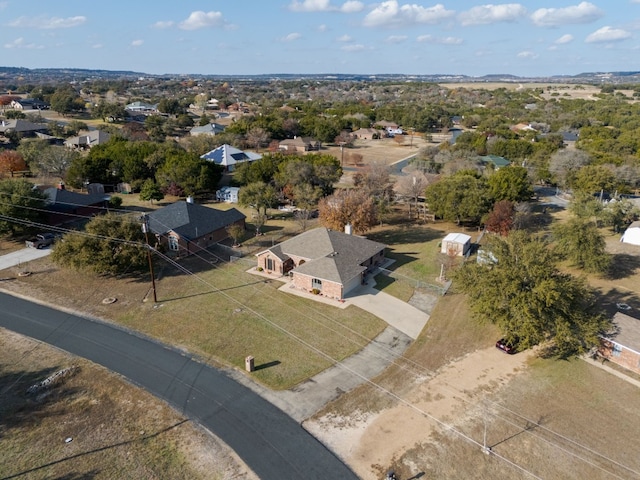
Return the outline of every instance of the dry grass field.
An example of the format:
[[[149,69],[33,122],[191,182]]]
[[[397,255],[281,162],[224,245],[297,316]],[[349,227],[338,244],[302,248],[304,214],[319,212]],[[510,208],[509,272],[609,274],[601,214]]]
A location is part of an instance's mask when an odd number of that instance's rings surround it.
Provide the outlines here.
[[[0,452],[0,478],[85,480],[90,479],[225,479],[232,478],[251,480],[256,478],[228,447],[156,398],[91,363],[0,328]],[[75,372],[52,386],[32,395],[26,390],[58,371],[75,367]]]

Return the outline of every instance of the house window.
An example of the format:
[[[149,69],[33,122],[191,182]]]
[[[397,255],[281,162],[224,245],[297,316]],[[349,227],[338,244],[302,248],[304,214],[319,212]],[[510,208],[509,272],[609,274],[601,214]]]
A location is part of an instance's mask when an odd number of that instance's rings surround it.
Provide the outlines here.
[[[620,357],[620,356],[622,352],[622,346],[621,346],[617,344],[613,344],[612,356],[616,357]]]
[[[322,282],[320,279],[314,278],[312,280],[312,289],[322,290]]]
[[[168,242],[169,248],[171,251],[178,251],[179,249],[179,245],[178,238],[173,236],[169,236],[168,238]]]
[[[270,271],[276,270],[275,269],[275,263],[273,259],[269,258],[267,258],[266,261],[266,269]]]

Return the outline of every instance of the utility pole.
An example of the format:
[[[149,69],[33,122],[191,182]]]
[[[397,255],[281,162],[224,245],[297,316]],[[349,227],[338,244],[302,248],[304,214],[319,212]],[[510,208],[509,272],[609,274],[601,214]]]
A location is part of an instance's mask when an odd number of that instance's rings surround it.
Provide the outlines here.
[[[152,284],[153,298],[154,303],[157,303],[157,297],[156,290],[155,279],[151,254],[151,247],[149,244],[148,234],[149,228],[147,215],[142,215],[142,230],[145,235],[145,238],[149,267]]]

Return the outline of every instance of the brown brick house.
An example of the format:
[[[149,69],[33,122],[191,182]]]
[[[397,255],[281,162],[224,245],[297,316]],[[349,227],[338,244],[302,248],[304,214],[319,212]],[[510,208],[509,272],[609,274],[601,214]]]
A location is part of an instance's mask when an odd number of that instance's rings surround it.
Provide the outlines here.
[[[365,238],[323,228],[317,228],[303,233],[293,238],[257,254],[257,265],[267,271],[283,275],[289,274],[295,287],[309,292],[316,291],[326,297],[340,299],[363,282],[365,275],[374,268],[384,262],[385,245]]]
[[[292,139],[288,139],[282,140],[279,144],[279,149],[285,151],[290,152],[294,152],[303,153],[309,151],[316,151],[320,149],[321,143],[318,141],[309,137],[295,137]]]
[[[245,215],[236,209],[220,210],[184,201],[179,201],[157,210],[148,214],[149,230],[159,239],[159,243],[167,247],[168,251],[183,255],[188,255],[207,248],[228,238],[227,228],[233,224],[237,224],[245,227]]]
[[[620,312],[617,312],[613,318],[615,329],[611,334],[602,338],[598,354],[612,362],[617,364],[634,372],[640,374],[640,320]]]

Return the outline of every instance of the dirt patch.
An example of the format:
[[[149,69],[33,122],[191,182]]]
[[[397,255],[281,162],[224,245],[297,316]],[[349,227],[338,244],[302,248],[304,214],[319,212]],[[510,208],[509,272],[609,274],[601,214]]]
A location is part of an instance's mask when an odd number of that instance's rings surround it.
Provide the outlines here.
[[[384,470],[390,467],[398,455],[427,440],[433,432],[442,430],[445,425],[454,426],[459,419],[476,412],[478,403],[487,392],[495,391],[507,383],[510,378],[523,371],[531,352],[508,356],[492,348],[472,352],[462,360],[449,364],[430,379],[420,383],[406,395],[397,399],[396,405],[379,413],[369,413],[358,411],[351,415],[343,416],[328,414],[305,423],[305,427],[347,462],[362,479],[379,479]]]

